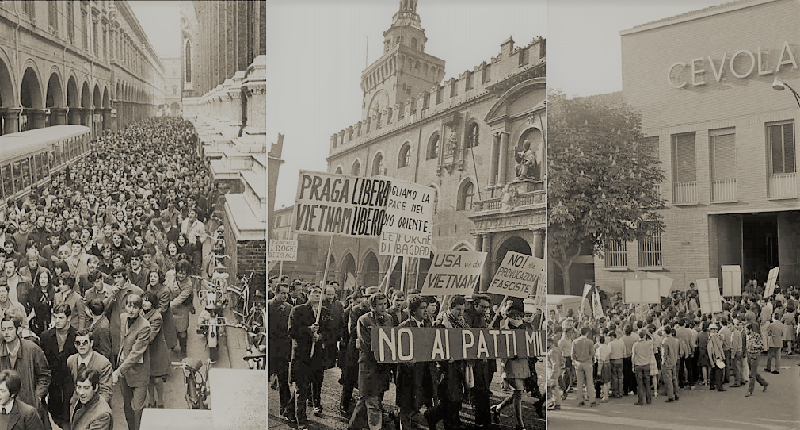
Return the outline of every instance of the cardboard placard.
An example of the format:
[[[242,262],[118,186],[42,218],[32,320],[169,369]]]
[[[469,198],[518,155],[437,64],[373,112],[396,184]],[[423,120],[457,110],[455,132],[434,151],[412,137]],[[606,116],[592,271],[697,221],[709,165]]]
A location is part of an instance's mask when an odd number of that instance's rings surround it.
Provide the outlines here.
[[[626,304],[632,304],[643,303],[647,304],[652,303],[660,303],[661,297],[660,292],[659,279],[650,279],[646,278],[640,279],[627,279],[623,279],[623,302]]]
[[[486,252],[465,251],[450,251],[434,255],[429,271],[421,291],[421,295],[443,296],[448,295],[467,295],[472,294],[480,276],[487,254]]]
[[[671,291],[673,283],[673,279],[663,275],[653,272],[647,272],[647,278],[654,279],[659,279],[659,293],[661,297],[668,297]]]
[[[700,304],[701,312],[705,314],[713,314],[722,312],[721,295],[720,297],[718,282],[718,278],[711,278],[707,279],[699,279],[695,281],[697,287],[699,300]]]
[[[292,230],[296,232],[317,235],[330,235],[360,237],[380,237],[386,218],[386,208],[391,187],[391,181],[385,178],[367,178],[300,170],[293,216]]]
[[[546,262],[542,259],[512,251],[508,251],[490,284],[486,293],[505,295],[510,297],[527,298],[534,292],[539,290],[539,284],[545,282],[545,274]]]
[[[770,297],[774,292],[777,280],[779,273],[779,267],[775,267],[769,271],[767,283],[765,285],[764,298]]]
[[[456,329],[440,328],[419,328],[373,327],[371,342],[377,361],[381,363],[407,363],[437,361],[509,358],[514,357],[523,358],[543,355],[546,350],[546,335],[544,331],[526,330]]]
[[[386,219],[380,238],[379,255],[399,255],[407,257],[429,258],[432,250],[432,223],[433,203],[430,196],[435,190],[429,187],[410,182],[384,177],[378,177],[391,182],[390,190],[387,198]]]
[[[296,261],[297,259],[298,240],[270,240],[268,250],[268,259],[271,261]]]
[[[723,282],[723,296],[726,297],[741,296],[742,279],[741,278],[741,267],[737,265],[721,265]]]

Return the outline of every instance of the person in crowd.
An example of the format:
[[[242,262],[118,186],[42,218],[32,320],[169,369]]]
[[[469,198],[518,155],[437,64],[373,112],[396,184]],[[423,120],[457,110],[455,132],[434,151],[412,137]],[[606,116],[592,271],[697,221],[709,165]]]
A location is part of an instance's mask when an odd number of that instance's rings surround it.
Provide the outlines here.
[[[395,382],[396,388],[396,403],[400,411],[399,415],[400,421],[400,430],[408,430],[414,428],[412,420],[419,412],[420,408],[424,405],[424,399],[435,395],[435,381],[437,376],[435,366],[430,362],[421,361],[407,364],[401,364],[397,366]],[[430,328],[424,317],[427,305],[422,297],[417,296],[409,299],[408,310],[410,317],[399,324],[398,328]]]
[[[730,373],[731,377],[734,381],[731,386],[731,388],[736,388],[744,385],[742,377],[742,335],[738,324],[735,320],[730,324],[731,328],[731,360],[730,367],[731,365]]]
[[[618,398],[622,398],[623,396],[622,390],[623,386],[623,359],[625,352],[625,344],[623,340],[619,338],[616,331],[609,331],[608,335],[611,339],[609,343],[610,350],[609,359],[611,363],[612,396]]]
[[[756,380],[761,386],[765,392],[769,384],[758,374],[758,361],[763,350],[763,341],[760,332],[760,326],[757,322],[752,322],[746,326],[746,334],[745,334],[749,372],[749,380],[748,391],[745,395],[746,398],[752,396]]]
[[[28,294],[31,288],[30,282],[22,277],[17,271],[17,260],[7,258],[4,267],[4,273],[5,281],[8,286],[9,296],[10,300],[17,303],[22,303],[26,302]]]
[[[289,290],[288,284],[280,283],[277,287],[276,296],[268,302],[267,312],[268,320],[268,343],[269,347],[268,358],[268,370],[271,375],[276,375],[279,392],[281,412],[285,409],[291,399],[289,376],[289,364],[291,359],[292,345],[292,340],[289,334],[289,317],[292,307],[287,301]]]
[[[0,318],[11,314],[15,312],[19,312],[23,315],[28,315],[23,305],[19,303],[13,301],[9,299],[9,288],[7,284],[5,284],[4,280],[0,279]],[[25,319],[25,326],[27,326],[27,319]]]
[[[723,341],[722,337],[719,333],[719,326],[715,323],[711,323],[709,326],[708,353],[710,364],[710,373],[709,377],[711,383],[710,388],[711,390],[726,391],[723,386],[724,364],[725,357],[722,345]]]
[[[105,311],[109,322],[109,328],[112,339],[112,348],[111,352],[112,358],[112,364],[118,364],[116,361],[118,358],[121,345],[121,318],[129,296],[135,294],[141,298],[142,290],[133,284],[127,279],[127,271],[124,267],[116,268],[112,271],[112,278],[114,282],[111,287],[112,293],[111,299],[108,306]]]
[[[72,274],[68,272],[62,274],[58,280],[58,288],[53,301],[53,305],[65,304],[70,307],[71,311],[70,316],[70,325],[77,330],[82,330],[87,326],[86,319],[87,317],[83,298],[74,290],[75,280]]]
[[[22,390],[23,380],[19,373],[11,369],[5,369],[0,372],[0,425],[9,430],[43,430],[46,428],[43,424],[41,417],[34,406],[29,404],[19,397]]]
[[[172,299],[170,291],[165,282],[166,279],[156,264],[151,262],[148,271],[148,283],[145,288],[145,291],[153,291],[158,299],[158,302],[154,304],[158,309],[161,314],[163,321],[162,331],[167,349],[172,350],[178,345],[177,334],[170,304]]]
[[[142,305],[143,299],[139,294],[133,293],[126,296],[125,311],[120,317],[120,347],[118,359],[119,366],[112,372],[112,383],[119,383],[123,399],[124,412],[129,430],[139,430],[148,386],[150,382],[150,352],[149,348],[151,331],[149,321],[143,316]]]
[[[474,386],[470,391],[475,418],[475,423],[477,428],[488,428],[492,426],[491,417],[491,384],[494,374],[497,369],[497,360],[484,359],[472,360],[470,363],[473,370],[474,378]],[[487,328],[489,323],[485,317],[485,312],[491,308],[491,300],[489,296],[485,294],[473,294],[473,309],[469,312],[465,312],[465,318],[469,326],[473,328]],[[426,396],[432,398],[434,395]]]
[[[185,259],[181,259],[175,267],[175,282],[170,285],[170,307],[172,310],[174,323],[176,331],[178,343],[180,346],[181,354],[185,355],[187,346],[189,318],[189,314],[194,312],[193,298],[194,300],[194,283],[189,275],[192,271],[191,263]]]
[[[2,335],[2,342],[0,342],[0,371],[11,370],[18,374],[20,382],[17,386],[15,400],[19,399],[36,410],[44,429],[50,430],[50,421],[45,400],[51,381],[51,372],[43,351],[36,343],[19,337],[18,333],[23,326],[24,311],[20,317],[10,318],[7,314],[0,321],[0,335]]]
[[[356,405],[348,425],[348,430],[361,430],[367,423],[370,429],[378,429],[382,427],[383,423],[381,404],[384,393],[388,390],[391,377],[391,365],[379,364],[372,349],[371,334],[372,327],[391,327],[393,323],[391,316],[386,311],[388,307],[388,299],[384,293],[375,293],[370,296],[369,303],[372,310],[361,316],[356,325],[357,347],[359,351],[358,387],[361,397]],[[315,336],[319,326],[311,329]]]
[[[150,325],[150,343],[148,348],[150,357],[150,383],[148,386],[148,395],[151,400],[149,405],[156,408],[163,409],[164,405],[163,392],[164,394],[164,385],[169,374],[169,370],[170,358],[163,331],[164,324],[160,311],[157,306],[159,300],[155,292],[151,291],[145,291],[142,297],[142,309],[144,318],[147,319]],[[158,272],[151,272],[152,275]]]
[[[146,289],[149,282],[149,271],[144,269],[142,266],[142,256],[143,252],[141,249],[132,251],[127,275],[129,281],[134,285],[144,291]]]
[[[96,389],[99,395],[110,405],[112,394],[112,384],[111,380],[113,371],[111,363],[107,358],[95,350],[93,333],[89,331],[76,332],[74,343],[77,352],[68,357],[66,365],[69,370],[72,381],[76,381],[80,370],[90,370],[98,373],[98,386]],[[73,403],[79,393],[75,392],[70,402]]]
[[[607,403],[608,401],[611,384],[611,370],[610,353],[611,355],[610,339],[600,334],[596,348],[596,354],[595,358],[597,365],[597,379],[601,385],[601,403]]]
[[[571,355],[573,341],[578,337],[573,335],[574,329],[570,326],[564,329],[563,326],[557,328],[562,331],[561,338],[558,342],[558,346],[561,350],[562,356],[564,360],[563,367],[564,370],[561,381],[562,400],[566,400],[568,392],[572,392],[573,382],[577,382],[574,376],[575,370],[573,366],[573,361]]]
[[[48,395],[48,408],[54,423],[63,429],[69,427],[69,408],[73,385],[67,365],[67,358],[77,353],[75,342],[77,331],[70,323],[71,309],[67,303],[61,303],[54,306],[51,313],[54,326],[40,334],[40,344],[48,363],[51,373],[51,382]]]
[[[577,394],[580,399],[578,405],[581,406],[585,405],[585,401],[589,399],[594,389],[592,361],[595,354],[595,345],[588,337],[590,331],[590,327],[581,327],[580,332],[580,336],[572,342],[572,347],[570,351],[570,355],[575,368],[577,379]],[[597,400],[595,396],[589,406],[597,406]]]
[[[524,425],[522,417],[522,396],[524,389],[524,381],[531,375],[527,359],[523,358],[509,358],[504,359],[503,374],[502,376],[513,391],[511,395],[506,397],[500,404],[492,406],[491,410],[495,424],[499,424],[499,415],[502,410],[509,405],[513,405],[516,424],[515,430],[524,430]],[[501,324],[502,330],[512,330],[521,328],[524,311],[516,306],[512,306],[507,312],[507,317]],[[579,343],[577,354],[573,345],[573,360],[578,363],[579,377],[581,372],[585,368],[582,361],[583,357],[581,348],[583,347],[579,339],[575,341]],[[588,381],[586,388],[588,392],[593,385],[591,382],[591,370],[589,370]],[[591,355],[588,359],[589,365],[589,369],[591,369]],[[581,380],[579,379],[579,395],[581,391]],[[581,337],[585,340],[585,335]],[[591,350],[593,353],[593,345]]]
[[[673,329],[670,325],[666,325],[663,329],[665,336],[661,342],[661,357],[662,365],[661,367],[662,375],[666,388],[666,393],[667,397],[666,402],[671,402],[679,400],[678,391],[679,387],[676,374],[680,349],[680,342],[675,338]]]
[[[358,363],[359,357],[359,351],[357,347],[357,334],[356,329],[359,318],[370,311],[370,304],[367,297],[360,292],[356,292],[351,296],[352,302],[348,314],[348,335],[347,354],[344,367],[342,369],[342,376],[340,382],[342,386],[342,392],[340,398],[340,414],[344,417],[351,417],[353,412],[351,407],[352,403],[352,394],[357,385],[358,381],[359,367]],[[367,293],[375,294],[378,290],[377,287],[367,289]]]
[[[319,353],[317,349],[321,337],[320,330],[320,319],[315,316],[320,312],[319,303],[321,292],[318,288],[313,288],[311,292],[309,303],[293,307],[289,316],[288,331],[292,341],[292,350],[290,366],[290,382],[294,384],[295,388],[291,398],[282,413],[289,421],[297,423],[298,429],[305,429],[307,422],[306,401],[310,399],[310,391],[313,375],[312,364],[315,353]]]
[[[75,382],[74,390],[77,395],[74,397],[70,406],[70,425],[72,430],[109,430],[113,429],[113,417],[112,410],[107,400],[99,394],[100,384],[100,375],[97,371],[85,369],[81,369],[76,375],[74,380]]]
[[[24,305],[27,316],[33,314],[33,317],[29,319],[29,327],[38,336],[48,329],[51,321],[51,310],[53,307],[56,292],[55,283],[50,271],[46,267],[41,267],[36,273],[32,288],[27,301]]]
[[[547,344],[548,348],[546,365],[547,381],[548,410],[561,410],[561,396],[559,383],[560,375],[563,371],[563,359],[561,351],[553,337],[547,337]]]

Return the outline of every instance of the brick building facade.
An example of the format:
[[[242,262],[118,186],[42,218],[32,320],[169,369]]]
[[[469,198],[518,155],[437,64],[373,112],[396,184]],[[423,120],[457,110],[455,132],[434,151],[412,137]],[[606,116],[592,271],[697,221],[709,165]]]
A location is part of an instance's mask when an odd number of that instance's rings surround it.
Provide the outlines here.
[[[544,166],[546,123],[546,62],[545,39],[538,38],[519,48],[511,38],[501,43],[500,52],[496,57],[443,82],[445,61],[425,51],[426,37],[416,10],[417,0],[403,1],[388,30],[383,33],[384,45],[382,56],[364,70],[361,77],[363,103],[361,120],[333,134],[330,139],[329,172],[360,176],[384,175],[429,186],[434,189],[433,241],[435,250],[482,250],[489,253],[481,286],[483,290],[507,251],[511,250],[543,257],[546,222],[545,209],[544,169],[540,168],[534,181],[515,181],[514,155],[524,141],[529,141],[540,165]],[[378,240],[335,237],[328,278],[343,285],[348,273],[352,273],[359,285],[377,285],[388,270],[389,257],[379,255]],[[430,259],[413,260],[408,265],[406,285],[422,285]],[[316,255],[317,279],[322,279],[329,240],[324,237],[317,240],[318,248]],[[401,267],[399,262],[390,278],[391,285],[399,287]],[[501,203],[504,194],[509,197]]]
[[[122,127],[133,121],[155,115],[157,106],[163,103],[163,66],[133,12],[126,1],[40,1],[0,1],[0,101],[2,109],[0,134],[64,124],[81,124],[92,128],[93,137],[101,130]]]
[[[800,280],[800,204],[797,193],[796,121],[800,120],[800,106],[789,90],[774,91],[782,82],[800,90],[800,28],[795,20],[800,14],[800,3],[789,0],[742,0],[637,26],[621,32],[624,100],[641,111],[644,134],[658,140],[660,158],[666,179],[660,190],[668,206],[663,212],[666,229],[645,246],[633,242],[614,252],[615,258],[595,259],[596,284],[609,290],[621,290],[623,277],[644,276],[646,271],[656,271],[674,279],[674,288],[685,289],[696,279],[721,276],[721,265],[741,265],[743,280],[755,279],[764,284],[768,270],[779,265],[781,285],[796,285]]]

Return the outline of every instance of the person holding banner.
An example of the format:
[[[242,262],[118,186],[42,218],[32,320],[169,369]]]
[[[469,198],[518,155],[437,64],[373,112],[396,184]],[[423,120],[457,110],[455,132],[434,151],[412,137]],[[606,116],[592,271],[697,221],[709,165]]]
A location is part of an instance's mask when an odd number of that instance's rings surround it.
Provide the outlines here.
[[[442,378],[438,388],[439,404],[426,411],[425,418],[429,424],[443,420],[446,429],[457,429],[461,427],[459,414],[462,407],[463,394],[462,387],[464,386],[466,361],[439,361],[438,365]],[[469,328],[464,319],[464,309],[467,302],[463,296],[454,296],[450,302],[450,309],[438,316],[434,327],[445,328]]]
[[[488,428],[491,424],[491,414],[490,410],[492,393],[490,386],[494,374],[497,370],[497,360],[480,359],[471,362],[474,375],[474,386],[471,390],[473,407],[475,412],[475,423],[477,428]],[[485,317],[485,312],[491,308],[491,298],[486,294],[474,294],[472,298],[473,300],[473,308],[470,312],[466,312],[466,317],[468,325],[473,328],[487,328],[489,323]]]
[[[342,370],[340,382],[342,386],[342,393],[340,399],[340,414],[344,417],[348,417],[352,416],[351,402],[352,402],[352,394],[358,382],[358,356],[359,352],[356,346],[357,340],[356,326],[360,317],[370,311],[370,306],[367,298],[359,291],[356,292],[350,296],[351,304],[346,311],[347,329],[348,337],[346,357],[343,367],[340,362],[341,371]],[[371,291],[378,291],[376,287]]]
[[[413,429],[412,418],[418,413],[426,398],[435,398],[437,372],[432,362],[413,362],[406,364],[398,364],[395,378],[396,392],[396,403],[400,411],[399,415],[400,421],[400,430],[408,430]],[[431,328],[430,324],[425,320],[424,315],[426,311],[427,303],[420,295],[410,298],[408,306],[409,318],[398,325],[399,328]]]
[[[385,294],[378,292],[370,296],[369,303],[372,310],[359,318],[356,327],[357,342],[356,346],[360,352],[359,357],[358,388],[361,396],[354,410],[348,426],[348,430],[359,430],[363,428],[366,421],[370,430],[381,430],[383,418],[381,406],[384,393],[388,390],[391,377],[392,365],[379,364],[372,349],[372,335],[371,331],[373,327],[393,327],[392,317],[385,311],[388,307],[388,300]]]

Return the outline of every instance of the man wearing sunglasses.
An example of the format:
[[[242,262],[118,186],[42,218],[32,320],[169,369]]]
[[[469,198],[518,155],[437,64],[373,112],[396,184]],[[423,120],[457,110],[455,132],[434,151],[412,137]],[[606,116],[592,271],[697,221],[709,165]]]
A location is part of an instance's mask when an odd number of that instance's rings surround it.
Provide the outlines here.
[[[67,358],[67,366],[74,382],[77,378],[79,371],[83,369],[92,370],[98,373],[99,377],[99,382],[98,393],[109,405],[111,404],[112,390],[111,376],[113,371],[111,363],[108,359],[98,352],[94,351],[94,344],[93,333],[89,331],[83,331],[77,333],[74,340],[74,346],[78,352]],[[73,399],[77,397],[77,393],[73,395]]]

